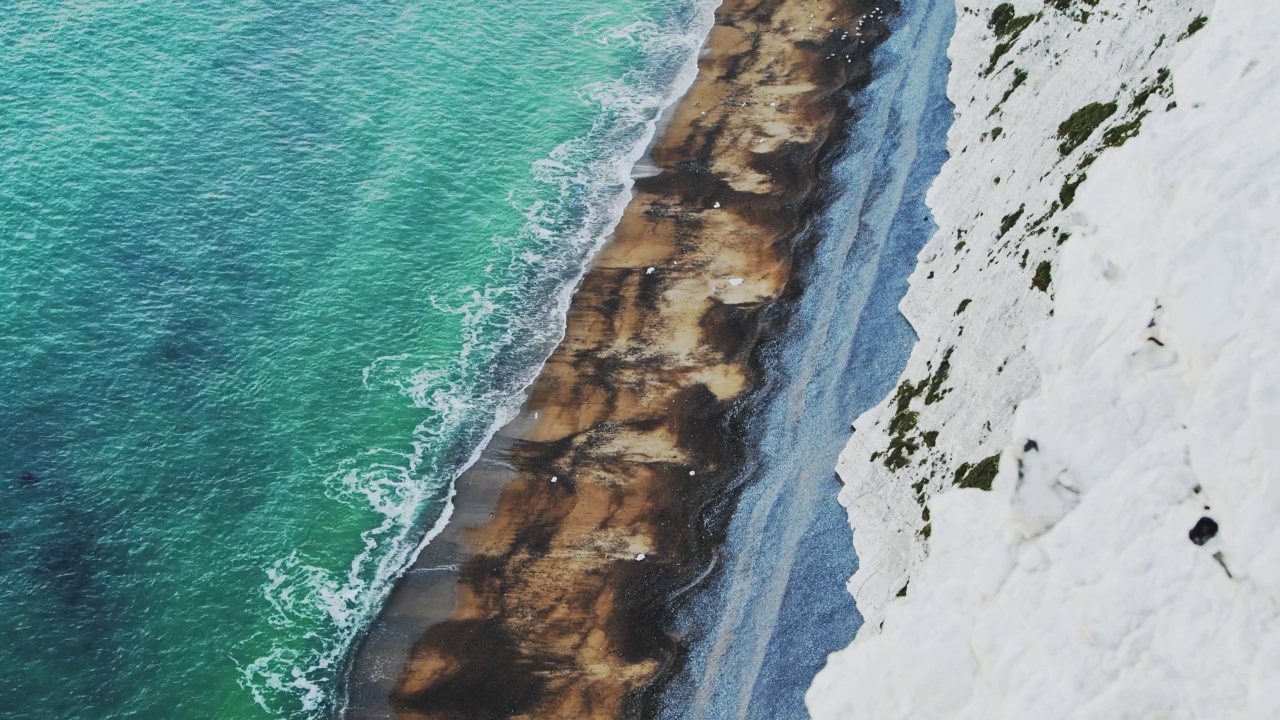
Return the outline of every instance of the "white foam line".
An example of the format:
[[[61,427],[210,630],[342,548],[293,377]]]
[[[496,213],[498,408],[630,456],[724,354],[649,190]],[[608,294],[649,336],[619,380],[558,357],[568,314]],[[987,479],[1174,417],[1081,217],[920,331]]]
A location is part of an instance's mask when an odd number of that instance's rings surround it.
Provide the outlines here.
[[[568,311],[573,297],[580,285],[592,258],[599,251],[616,228],[632,196],[630,191],[635,182],[629,177],[631,169],[644,153],[654,137],[657,121],[655,116],[640,140],[619,165],[618,178],[625,183],[627,191],[625,200],[616,206],[615,216],[608,228],[594,244],[573,283],[567,284],[558,297],[557,306],[561,320],[553,349],[564,339]],[[498,431],[516,417],[527,396],[527,392],[540,374],[551,354],[547,354],[516,397],[512,398],[490,425],[481,442],[454,476],[442,515],[414,552],[400,573],[415,563],[420,554],[443,530],[454,509],[452,500],[456,495],[456,480],[475,464]],[[673,105],[686,93],[696,78],[697,56],[696,51],[683,71],[677,76],[677,82],[659,109]],[[721,0],[701,3],[709,16],[721,4]],[[704,44],[711,28],[709,23],[704,32],[699,47]]]
[[[564,338],[569,307],[592,259],[614,232],[633,196],[634,181],[632,172],[636,164],[646,153],[656,134],[663,112],[677,103],[688,91],[696,79],[698,58],[714,24],[714,13],[722,0],[697,0],[698,15],[690,25],[691,31],[683,36],[669,39],[690,43],[684,63],[667,92],[657,104],[657,112],[647,121],[640,137],[615,165],[614,180],[625,189],[606,208],[608,221],[585,255],[572,282],[564,285],[557,297],[556,316],[559,320],[554,341],[541,361],[536,365],[519,391],[499,406],[494,419],[464,464],[452,476],[441,514],[407,558],[385,576],[379,571],[377,586],[368,590],[377,595],[365,605],[373,616],[379,611],[394,585],[405,572],[416,563],[423,550],[442,533],[453,515],[457,480],[475,464],[499,430],[516,417],[527,396],[528,390],[540,375],[551,354]],[[358,633],[351,632],[338,641],[339,657],[348,654]],[[345,713],[348,701],[344,693],[340,698],[339,713]],[[389,560],[397,554],[391,551],[382,560]],[[365,627],[372,618],[368,617],[359,627]],[[583,226],[589,229],[593,225],[588,221]],[[548,163],[555,162],[553,158],[546,158]]]

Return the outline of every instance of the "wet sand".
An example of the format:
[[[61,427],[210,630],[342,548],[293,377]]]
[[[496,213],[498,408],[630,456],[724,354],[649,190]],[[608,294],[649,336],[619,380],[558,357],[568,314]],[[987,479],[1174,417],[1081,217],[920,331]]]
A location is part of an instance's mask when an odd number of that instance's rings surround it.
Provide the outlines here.
[[[824,200],[820,181],[831,138],[849,118],[848,94],[869,78],[869,52],[886,31],[872,18],[873,3],[787,0],[728,0],[719,8],[696,81],[647,155],[657,174],[637,178],[633,198],[613,237],[595,258],[569,310],[566,336],[541,373],[520,416],[502,430],[458,484],[454,517],[401,581],[353,660],[347,691],[349,718],[612,718],[650,715],[653,690],[680,661],[683,650],[670,632],[671,602],[712,571],[746,453],[740,429],[759,379],[757,358],[771,338],[772,304],[801,292],[792,269],[803,262],[806,221]]]

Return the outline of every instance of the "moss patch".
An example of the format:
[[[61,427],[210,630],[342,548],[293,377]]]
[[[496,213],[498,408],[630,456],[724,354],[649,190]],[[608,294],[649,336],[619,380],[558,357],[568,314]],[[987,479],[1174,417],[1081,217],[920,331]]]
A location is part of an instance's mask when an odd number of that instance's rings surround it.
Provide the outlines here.
[[[1002,105],[1020,85],[1024,83],[1029,74],[1023,69],[1018,68],[1014,70],[1014,78],[1009,88],[1004,93],[998,105]]]
[[[1003,237],[1017,222],[1023,214],[1025,210],[1025,203],[1014,212],[1007,215],[1002,218],[998,238]]]
[[[1095,102],[1081,108],[1060,124],[1058,129],[1057,136],[1062,141],[1058,147],[1062,156],[1067,155],[1085,142],[1102,123],[1115,113],[1117,106],[1116,102],[1102,103]]]
[[[898,470],[908,466],[912,455],[920,448],[921,443],[933,448],[938,435],[937,430],[921,434],[917,430],[919,412],[911,409],[911,403],[923,394],[926,406],[942,399],[950,391],[941,387],[949,375],[950,364],[949,360],[955,348],[951,347],[945,352],[936,372],[916,383],[904,381],[899,385],[894,398],[895,413],[888,426],[889,444],[883,455],[883,465],[892,470]],[[871,458],[873,462],[882,455],[877,452]],[[917,489],[918,494],[923,492],[922,487]]]
[[[1011,3],[1002,3],[993,10],[988,26],[992,29],[997,39],[1001,40],[994,49],[987,68],[983,73],[984,76],[991,73],[1000,59],[1010,50],[1017,41],[1022,31],[1038,18],[1040,14],[1030,14],[1023,16],[1016,16],[1016,11]]]
[[[1154,81],[1135,94],[1130,105],[1130,110],[1141,109],[1152,95],[1156,95],[1167,98],[1171,96],[1173,91],[1171,84],[1168,82],[1171,74],[1169,68],[1160,68]]]
[[[1068,177],[1060,191],[1059,200],[1063,209],[1069,207],[1074,200],[1077,188],[1088,176],[1083,173],[1072,177]]]
[[[942,399],[948,391],[942,389],[943,383],[948,379],[949,375],[950,364],[949,360],[954,350],[954,345],[946,350],[937,370],[928,381],[928,388],[925,398],[925,404],[930,405]]]
[[[1046,293],[1051,281],[1051,266],[1049,261],[1045,260],[1040,262],[1037,268],[1031,284],[1033,288]]]
[[[986,491],[991,491],[992,483],[998,472],[999,462],[999,454],[997,453],[972,466],[968,463],[962,464],[955,473],[954,486],[962,488],[974,488]]]
[[[995,32],[997,37],[1001,37],[1008,24],[1016,15],[1016,10],[1011,3],[1006,2],[999,5],[994,9],[987,25]]]
[[[919,447],[909,436],[916,429],[919,413],[910,409],[910,404],[924,389],[926,381],[915,384],[905,381],[900,384],[895,397],[896,412],[889,425],[888,432],[890,437],[888,449],[883,462],[886,467],[893,470],[901,469],[907,465],[910,457]]]
[[[1131,121],[1115,126],[1107,130],[1103,136],[1103,147],[1117,147],[1121,146],[1129,139],[1138,135],[1142,121],[1148,113],[1144,111]]]
[[[1208,17],[1201,15],[1192,20],[1187,29],[1179,38],[1179,40],[1188,38],[1204,28],[1208,21]]]

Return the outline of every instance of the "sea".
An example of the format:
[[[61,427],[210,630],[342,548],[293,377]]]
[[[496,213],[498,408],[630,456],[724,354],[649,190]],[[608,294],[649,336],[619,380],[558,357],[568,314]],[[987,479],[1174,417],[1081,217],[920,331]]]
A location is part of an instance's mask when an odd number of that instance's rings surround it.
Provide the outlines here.
[[[629,197],[629,169],[640,156],[662,111],[683,90],[710,22],[711,5],[695,0],[186,0],[7,0],[0,9],[0,717],[19,719],[323,718],[336,713],[343,660],[401,569],[449,516],[453,480],[513,409],[562,332],[568,296]]]

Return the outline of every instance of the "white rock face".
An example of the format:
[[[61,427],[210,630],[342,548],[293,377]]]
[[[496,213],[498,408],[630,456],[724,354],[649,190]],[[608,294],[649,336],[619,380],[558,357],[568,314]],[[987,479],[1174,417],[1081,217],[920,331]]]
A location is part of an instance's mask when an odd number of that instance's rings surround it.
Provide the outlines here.
[[[806,696],[813,718],[1280,718],[1280,332],[1280,5],[1255,0],[1073,1],[1066,11],[1026,0],[1016,3],[1016,17],[1034,16],[987,75],[993,49],[1012,35],[996,36],[989,24],[996,2],[961,2],[949,88],[958,116],[949,138],[951,157],[929,195],[940,229],[923,251],[902,308],[920,336],[897,393],[860,418],[838,465],[861,566],[849,585],[867,622],[851,647],[833,654]],[[1093,102],[1097,128],[1073,149],[1070,129],[1086,133],[1093,122],[1062,123]],[[1202,547],[1187,535],[1203,516],[1220,528]],[[1180,38],[1201,14],[1209,21],[1190,38]],[[1020,69],[1026,78],[1001,102]],[[1087,172],[1068,208],[1070,186]]]

